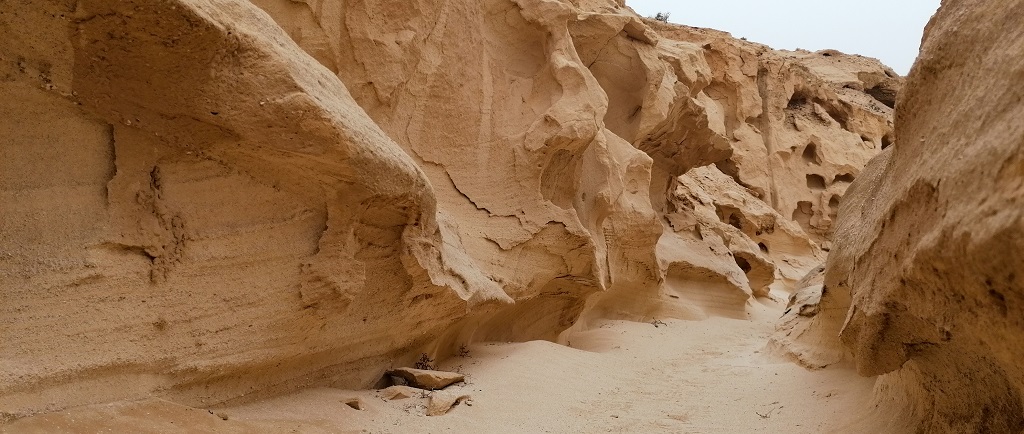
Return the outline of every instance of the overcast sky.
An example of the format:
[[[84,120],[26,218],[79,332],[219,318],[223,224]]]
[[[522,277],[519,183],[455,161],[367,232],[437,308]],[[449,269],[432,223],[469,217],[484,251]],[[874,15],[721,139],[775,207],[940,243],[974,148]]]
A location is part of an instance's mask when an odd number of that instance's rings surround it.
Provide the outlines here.
[[[670,22],[727,31],[737,38],[742,37],[780,49],[802,48],[807,50],[834,49],[851,54],[858,54],[878,58],[903,76],[907,73],[917,55],[924,26],[938,7],[941,0],[649,0],[627,0],[627,4],[641,15],[652,16],[658,12],[670,12]]]

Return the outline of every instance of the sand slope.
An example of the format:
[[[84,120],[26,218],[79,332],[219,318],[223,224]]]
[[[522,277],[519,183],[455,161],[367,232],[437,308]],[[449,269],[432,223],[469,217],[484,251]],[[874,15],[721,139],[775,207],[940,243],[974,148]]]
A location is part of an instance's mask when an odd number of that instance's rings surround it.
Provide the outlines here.
[[[426,397],[384,401],[381,393],[318,389],[237,407],[213,409],[213,413],[154,401],[131,405],[119,404],[74,410],[23,420],[7,428],[12,432],[83,432],[106,429],[148,432],[241,432],[252,429],[265,431],[405,433],[480,432],[560,433],[581,432],[664,432],[697,433],[770,432],[827,433],[851,424],[844,432],[862,432],[857,410],[868,408],[873,380],[858,376],[850,367],[811,372],[789,362],[766,356],[762,346],[783,306],[781,302],[766,302],[749,305],[750,320],[718,319],[697,322],[666,319],[655,324],[618,321],[603,322],[594,330],[566,335],[568,346],[542,341],[519,343],[483,343],[469,347],[468,355],[451,359],[440,366],[467,374],[467,384],[449,387],[472,395],[471,405],[461,404],[442,417],[425,417]],[[356,397],[364,408],[358,411],[343,403]]]

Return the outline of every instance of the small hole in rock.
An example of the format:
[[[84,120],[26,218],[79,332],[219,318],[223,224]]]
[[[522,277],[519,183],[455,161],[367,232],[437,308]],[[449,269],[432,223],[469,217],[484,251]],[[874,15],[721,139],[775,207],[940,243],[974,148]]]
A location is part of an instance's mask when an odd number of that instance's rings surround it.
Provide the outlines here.
[[[742,224],[739,218],[736,214],[731,214],[729,217],[729,224],[734,227],[741,230],[743,229]]]
[[[887,148],[893,144],[893,140],[891,136],[889,135],[885,135],[882,139],[881,147],[883,150]]]
[[[834,179],[834,183],[851,183],[855,180],[855,175],[843,173],[845,174],[838,174]]]
[[[792,95],[787,105],[787,110],[795,110],[807,105],[809,100],[808,96],[804,93],[798,91]]]
[[[802,157],[805,162],[809,164],[821,165],[821,159],[817,151],[817,147],[814,143],[810,143],[805,147],[803,152]]]
[[[797,222],[806,230],[811,229],[810,220],[814,216],[813,203],[806,201],[799,201],[797,207],[792,214],[792,220]]]
[[[734,257],[735,261],[744,273],[748,273],[752,270],[752,266],[750,264],[746,259],[739,257]]]
[[[814,190],[824,190],[826,187],[826,185],[824,177],[814,174],[810,174],[806,176],[807,187]]]
[[[897,95],[897,90],[889,88],[882,85],[878,85],[869,89],[865,90],[865,92],[879,102],[890,108],[895,108]]]

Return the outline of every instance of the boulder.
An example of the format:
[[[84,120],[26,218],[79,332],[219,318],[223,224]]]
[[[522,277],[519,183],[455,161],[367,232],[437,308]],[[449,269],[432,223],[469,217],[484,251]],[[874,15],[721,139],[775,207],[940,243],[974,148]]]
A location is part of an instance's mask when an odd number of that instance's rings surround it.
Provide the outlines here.
[[[455,406],[462,402],[466,402],[468,406],[471,405],[471,395],[454,390],[448,391],[440,391],[432,393],[426,412],[427,416],[440,416],[446,414]]]
[[[456,373],[440,371],[409,368],[398,368],[388,372],[389,375],[395,376],[404,379],[408,385],[417,388],[427,390],[435,390],[442,389],[451,385],[465,380],[464,375]]]
[[[411,398],[420,396],[423,390],[406,386],[397,385],[395,386],[391,386],[381,391],[381,396],[388,401],[398,400]]]

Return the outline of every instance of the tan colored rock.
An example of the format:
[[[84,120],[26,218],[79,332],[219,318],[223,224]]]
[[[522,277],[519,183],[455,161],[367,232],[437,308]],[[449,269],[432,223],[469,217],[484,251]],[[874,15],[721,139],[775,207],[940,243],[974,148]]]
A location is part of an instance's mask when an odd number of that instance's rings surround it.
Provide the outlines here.
[[[858,370],[865,375],[880,375],[875,408],[902,410],[901,419],[918,432],[1021,432],[1024,428],[1024,372],[1019,365],[1024,353],[1024,181],[1024,138],[1020,72],[1024,67],[1024,2],[946,0],[926,30],[922,51],[897,102],[896,143],[871,163],[847,193],[835,234],[836,245],[828,259],[818,336],[840,336],[852,351]]]
[[[423,390],[407,386],[401,386],[397,385],[395,386],[391,386],[381,391],[381,393],[384,399],[389,401],[406,399],[420,396]]]
[[[458,373],[430,370],[426,370],[410,368],[398,368],[387,372],[388,374],[402,378],[407,381],[410,386],[427,390],[435,390],[442,389],[448,386],[465,380],[464,375]]]
[[[730,175],[744,195],[758,197],[773,212],[797,223],[802,231],[787,230],[767,241],[761,234],[746,234],[758,249],[719,250],[726,257],[742,252],[746,267],[763,281],[772,273],[755,271],[758,254],[768,251],[784,282],[792,284],[824,259],[820,246],[828,250],[831,225],[846,187],[864,164],[892,139],[892,108],[872,95],[891,95],[901,87],[901,79],[877,61],[832,51],[816,53],[775,51],[759,45],[739,41],[718,32],[646,21],[661,37],[655,42],[629,43],[629,33],[614,37],[624,20],[609,14],[589,14],[571,27],[581,57],[609,95],[609,110],[604,120],[610,129],[653,158],[651,197],[653,208],[666,215],[672,212],[668,205],[676,177],[694,168],[712,163]],[[731,258],[712,267],[705,259],[685,253],[707,249],[703,239],[686,247],[667,225],[658,250],[663,281],[683,274],[697,278],[671,279],[700,292],[711,286],[719,287],[709,301],[716,305],[719,293],[730,293],[730,287],[748,291],[744,283],[730,282],[737,269]],[[665,292],[657,294],[600,294],[605,301],[594,304],[602,316],[631,316],[627,312],[643,312],[649,317],[658,309],[649,302]],[[755,285],[749,289],[764,294],[763,286]],[[734,293],[734,306],[745,297]]]
[[[284,1],[258,1],[311,53],[319,43],[315,37],[307,45],[302,35],[323,32],[336,54],[336,72],[369,115],[418,162],[431,182],[439,201],[439,209],[462,241],[468,257],[518,302],[512,309],[483,313],[474,319],[476,339],[516,340],[554,337],[578,318],[585,297],[612,286],[657,286],[658,273],[654,247],[662,229],[647,199],[651,159],[608,130],[602,121],[609,106],[603,90],[577,54],[568,24],[581,12],[566,3],[542,1],[473,2],[466,0],[441,6],[428,1],[379,7],[373,3],[307,2],[312,24],[301,14],[280,14]],[[643,32],[636,18],[619,14],[620,30],[629,25]]]
[[[355,388],[371,384],[397,349],[418,347],[472,309],[512,302],[501,287],[474,265],[438,206],[431,184],[418,165],[367,116],[336,77],[306,55],[262,12],[245,2],[218,1],[133,2],[90,0],[79,4],[9,5],[0,20],[33,31],[4,32],[3,59],[24,58],[19,64],[3,61],[2,99],[4,168],[0,172],[0,242],[3,246],[0,367],[0,409],[9,415],[149,395],[159,389],[165,398],[198,405],[288,391],[326,381]],[[97,384],[86,393],[69,393],[85,384]]]
[[[824,265],[814,269],[796,284],[787,304],[787,308],[777,326],[776,332],[770,337],[767,347],[769,353],[795,362],[809,369],[821,369],[843,361],[848,355],[848,351],[836,338],[836,334],[828,334],[825,330],[832,330],[831,326],[837,309],[833,307],[827,310],[823,308],[823,297],[827,303],[830,298],[825,296],[826,290],[824,283]]]
[[[426,411],[426,416],[441,416],[447,414],[452,408],[460,403],[465,402],[470,406],[471,399],[471,395],[455,390],[448,390],[444,391],[437,391],[432,393]]]
[[[747,301],[778,277],[789,285],[820,262],[830,227],[832,201],[875,149],[853,136],[878,144],[888,133],[888,108],[871,109],[874,94],[885,100],[899,83],[875,62],[836,55],[776,52],[708,31],[649,23],[615,1],[380,1],[86,0],[72,3],[11,3],[0,16],[0,69],[0,246],[0,332],[0,412],[17,415],[113,400],[157,396],[196,406],[250,400],[312,386],[369,387],[387,367],[409,365],[420,353],[443,358],[463,343],[552,339],[584,318],[741,317]],[[796,157],[815,139],[821,168]],[[825,180],[824,191],[806,184],[811,169]]]
[[[892,97],[903,85],[898,75],[874,59],[848,55],[832,50],[816,52],[772,50],[765,46],[732,38],[724,32],[673,25],[647,20],[662,36],[673,41],[672,46],[700,46],[709,75],[697,99],[705,108],[711,126],[731,144],[732,156],[712,162],[783,215],[797,221],[819,244],[828,249],[832,223],[845,190],[871,157],[892,143]]]

